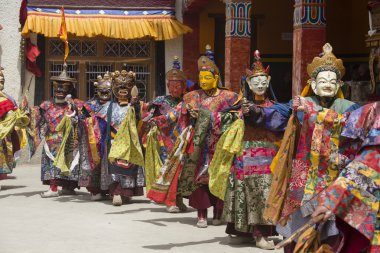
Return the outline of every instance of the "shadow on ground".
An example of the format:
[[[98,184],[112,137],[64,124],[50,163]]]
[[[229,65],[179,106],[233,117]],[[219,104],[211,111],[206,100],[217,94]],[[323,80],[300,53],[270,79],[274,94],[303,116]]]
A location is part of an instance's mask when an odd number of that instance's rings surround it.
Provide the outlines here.
[[[14,189],[24,188],[27,186],[21,185],[16,185],[18,186],[14,185],[2,185],[1,187],[1,191],[11,190]]]
[[[151,245],[143,246],[143,248],[145,248],[155,250],[170,250],[176,247],[186,247],[190,246],[197,245],[212,243],[218,243],[218,242],[223,245],[226,245],[235,248],[243,248],[250,247],[254,246],[254,243],[250,243],[238,245],[229,245],[227,242],[228,238],[227,236],[225,237],[216,237],[213,239],[206,240],[200,241],[195,241],[180,243],[172,243],[155,245]],[[194,219],[191,220],[194,222]]]
[[[42,192],[40,191],[34,191],[30,192],[26,192],[16,193],[10,194],[0,195],[0,199],[6,198],[12,196],[16,196],[31,197],[37,195],[38,195]],[[18,187],[21,188],[26,187],[24,186],[22,187]]]
[[[152,206],[153,207],[145,208],[141,208],[129,210],[125,210],[117,212],[109,212],[104,214],[113,215],[120,215],[124,214],[140,212],[145,211],[155,212],[160,213],[164,213],[166,212],[166,208],[156,208]]]
[[[152,224],[158,226],[167,226],[169,225],[164,223],[178,223],[188,225],[195,226],[196,222],[196,216],[193,217],[195,218],[189,217],[180,217],[162,218],[158,219],[140,220],[134,220],[137,221]],[[174,213],[173,215],[175,215]]]
[[[17,177],[15,176],[9,176],[9,174],[5,180],[9,180],[7,179],[12,180],[17,179]]]
[[[61,195],[57,198],[55,198],[56,201],[63,202],[87,203],[99,203],[108,205],[112,205],[112,200],[108,195],[104,197],[105,198],[99,201],[92,201],[91,198],[90,193],[86,192],[81,192],[77,191],[75,195]],[[131,198],[133,199],[125,203],[124,204],[124,201],[122,206],[127,206],[139,203],[139,204],[150,203],[150,200],[139,199],[135,199]]]
[[[152,207],[146,208],[141,208],[129,210],[125,210],[117,212],[112,212],[106,213],[104,214],[118,215],[132,213],[140,212],[144,211],[148,211],[156,213],[167,213],[166,207],[154,204],[155,203],[152,203]],[[180,212],[183,213],[190,213],[195,211],[195,209],[189,208],[188,209],[186,212]],[[176,213],[173,213],[173,215],[176,215]],[[149,201],[146,203],[150,203]],[[133,200],[132,203],[130,204],[133,204]]]

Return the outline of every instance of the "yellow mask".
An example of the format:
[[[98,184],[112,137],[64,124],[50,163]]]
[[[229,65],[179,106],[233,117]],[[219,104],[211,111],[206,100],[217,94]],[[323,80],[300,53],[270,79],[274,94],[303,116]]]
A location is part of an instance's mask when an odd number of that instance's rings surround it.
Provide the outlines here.
[[[217,88],[218,79],[218,75],[213,76],[212,72],[202,70],[202,71],[199,72],[199,81],[200,87],[201,89],[206,91]]]

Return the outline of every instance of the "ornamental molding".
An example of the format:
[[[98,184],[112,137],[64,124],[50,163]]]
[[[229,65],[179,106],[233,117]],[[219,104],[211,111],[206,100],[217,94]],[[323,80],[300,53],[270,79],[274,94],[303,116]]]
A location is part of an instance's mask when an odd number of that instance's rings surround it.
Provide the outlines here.
[[[295,0],[294,17],[294,28],[305,27],[325,27],[327,23],[325,13],[325,0]]]

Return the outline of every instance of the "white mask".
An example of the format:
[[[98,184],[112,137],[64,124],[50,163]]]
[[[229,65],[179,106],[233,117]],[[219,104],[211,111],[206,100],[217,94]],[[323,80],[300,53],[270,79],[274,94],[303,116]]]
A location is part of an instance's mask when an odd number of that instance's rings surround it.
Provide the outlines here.
[[[266,76],[262,75],[264,76],[256,76],[249,79],[247,79],[247,82],[251,91],[256,95],[261,96],[265,94],[269,86],[270,77]]]
[[[311,85],[312,88],[315,94],[321,97],[335,97],[338,91],[341,86],[341,82],[337,79],[337,75],[335,72],[331,71],[323,71],[319,72],[315,80],[312,80]]]

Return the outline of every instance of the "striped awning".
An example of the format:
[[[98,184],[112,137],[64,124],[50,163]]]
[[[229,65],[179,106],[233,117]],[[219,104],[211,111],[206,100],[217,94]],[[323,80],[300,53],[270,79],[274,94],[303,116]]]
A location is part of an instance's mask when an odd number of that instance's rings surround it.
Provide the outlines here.
[[[125,8],[113,9],[99,8],[99,5],[96,9],[80,8],[72,8],[72,5],[65,8],[65,16],[68,33],[73,35],[87,37],[103,36],[118,39],[132,39],[151,38],[155,40],[166,40],[173,39],[183,34],[192,31],[189,27],[183,24],[176,19],[174,9],[165,7],[161,9],[158,7],[144,9],[140,8],[129,9]],[[58,6],[54,8],[51,7],[47,8],[32,6],[27,6],[27,18],[22,31],[22,36],[27,37],[30,32],[41,34],[47,37],[57,37],[60,28],[61,20],[60,8]]]

